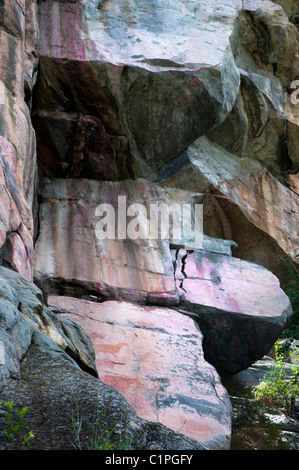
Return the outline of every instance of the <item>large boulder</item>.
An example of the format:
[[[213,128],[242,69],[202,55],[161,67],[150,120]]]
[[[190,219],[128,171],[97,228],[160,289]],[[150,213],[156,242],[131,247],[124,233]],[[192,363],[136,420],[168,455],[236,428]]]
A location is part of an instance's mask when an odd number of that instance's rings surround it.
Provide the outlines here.
[[[176,277],[181,295],[180,308],[194,313],[194,318],[199,324],[204,336],[203,345],[206,359],[215,366],[222,377],[244,370],[267,353],[286,326],[292,314],[292,310],[290,301],[286,294],[281,290],[278,279],[269,271],[256,264],[220,254],[201,251],[188,252],[180,250],[177,257]]]
[[[33,121],[37,133],[40,165],[49,176],[60,176],[62,170],[66,176],[116,180],[134,176],[144,176],[180,153],[197,138],[222,123],[232,108],[239,88],[240,76],[234,62],[229,39],[233,30],[234,20],[243,3],[239,0],[230,0],[223,6],[217,1],[203,4],[193,1],[187,3],[180,0],[175,3],[158,0],[152,1],[150,7],[140,0],[125,2],[105,1],[61,2],[53,0],[39,2],[39,21],[41,34],[40,65],[40,74],[33,116]]]
[[[204,218],[204,231],[212,238],[234,240],[235,244],[232,247],[232,252],[234,257],[253,262],[266,268],[274,274],[280,281],[282,288],[288,283],[289,279],[288,265],[285,251],[279,246],[277,242],[272,236],[253,224],[240,209],[237,204],[220,194],[206,194],[204,200]]]
[[[128,180],[121,182],[101,182],[84,179],[49,179],[45,180],[40,207],[40,219],[39,236],[35,245],[34,262],[34,277],[40,288],[47,294],[69,295],[74,297],[91,296],[95,300],[127,300],[150,305],[177,305],[179,301],[174,275],[173,262],[173,253],[181,246],[194,246],[230,255],[233,241],[219,240],[202,235],[201,212],[197,215],[197,232],[188,218],[189,212],[184,213],[183,207],[191,209],[196,204],[200,208],[201,204],[193,203],[201,196],[193,192],[164,188],[154,183],[150,183],[144,180]],[[101,219],[110,227],[103,237],[99,237]],[[103,217],[105,208],[113,210],[113,217],[109,219]],[[152,214],[160,214],[168,217],[160,219]],[[150,227],[155,227],[155,220],[157,231],[150,232]],[[125,222],[117,223],[124,218]]]
[[[111,433],[110,442],[117,444],[121,441],[125,449],[162,450],[168,451],[203,450],[212,450],[201,443],[157,423],[150,422],[140,419],[126,400],[116,389],[105,384],[101,381],[83,371],[63,352],[55,349],[55,344],[35,334],[28,352],[21,366],[21,374],[20,379],[10,379],[7,388],[2,391],[1,398],[13,402],[13,410],[20,410],[25,406],[28,410],[26,417],[27,421],[24,431],[33,431],[35,437],[29,441],[29,449],[42,451],[49,450],[91,450],[92,429],[99,429],[106,434]],[[5,435],[1,433],[0,446],[2,450],[11,448],[11,443],[6,440]],[[1,412],[0,417],[1,429],[6,429],[5,415]],[[70,428],[74,431],[78,430],[81,426],[81,430],[78,436],[80,444],[71,433]]]
[[[99,379],[95,362],[95,353],[90,339],[83,327],[73,320],[59,317],[44,304],[41,291],[33,284],[18,273],[6,268],[0,267],[0,387],[2,400],[13,402],[13,411],[28,407],[28,426],[27,431],[32,430],[36,436],[30,442],[31,449],[40,450],[63,450],[72,449],[77,442],[71,434],[69,429],[72,425],[72,415],[78,427],[81,418],[83,425],[79,437],[82,449],[89,449],[92,430],[91,425],[96,426],[100,425],[102,430],[110,431],[114,427],[113,441],[119,441],[120,437],[125,441],[129,440],[133,448],[175,450],[203,450],[228,448],[230,437],[230,404],[228,400],[222,405],[219,427],[220,436],[205,442],[199,434],[194,440],[178,430],[174,431],[158,422],[149,422],[139,418],[128,402],[115,388],[105,384]],[[4,432],[7,425],[5,421],[5,413],[0,413],[1,432],[0,437],[0,449],[8,449],[11,445]],[[217,375],[211,366],[207,365],[207,369],[217,383]],[[226,390],[218,383],[218,392],[226,397]],[[194,376],[193,380],[196,384],[199,378]],[[209,390],[213,396],[212,383]],[[220,427],[222,419],[224,426]]]
[[[295,215],[298,208],[298,107],[293,95],[299,69],[298,48],[297,8],[293,3],[264,1],[231,1],[222,6],[216,1],[203,4],[196,2],[151,2],[151,14],[142,1],[120,2],[52,2],[39,2],[39,20],[41,35],[40,77],[33,114],[33,122],[37,132],[40,166],[48,176],[86,177],[107,180],[118,180],[140,176],[168,185],[188,189],[190,184],[196,192],[211,192],[232,202],[228,217],[233,217],[235,205],[249,222],[239,227],[243,245],[238,252],[239,256],[262,264],[278,273],[285,280],[282,253],[296,257],[298,241]],[[253,234],[257,229],[265,233],[262,244],[258,238],[255,249],[250,256],[250,244],[244,239],[249,229]],[[278,260],[272,263],[264,256],[266,243],[268,253],[276,252]]]
[[[2,397],[32,409],[31,419],[39,437],[34,441],[36,448],[69,448],[67,424],[77,398],[90,423],[103,408],[93,405],[97,400],[111,412],[102,424],[111,427],[126,414],[136,447],[167,449],[196,449],[227,448],[229,444],[229,403],[218,378],[244,369],[265,354],[286,325],[291,314],[290,304],[276,277],[262,267],[235,257],[257,262],[286,279],[284,256],[295,258],[298,252],[298,137],[299,133],[298,80],[298,6],[296,1],[271,0],[179,1],[110,0],[22,0],[0,3],[0,265],[16,270],[0,269],[0,373]],[[151,204],[177,203],[173,218],[180,219],[182,206],[204,201],[204,236],[190,244],[190,236],[148,238],[145,212]],[[142,236],[99,237],[103,205],[115,206],[124,195],[130,208],[131,232]],[[164,360],[153,367],[149,360],[160,352]],[[127,340],[131,354],[122,357]],[[58,317],[45,302],[51,301]],[[37,189],[37,159],[40,185]],[[84,447],[89,442],[85,428]],[[90,337],[78,323],[86,325]],[[30,283],[34,276],[38,287]],[[156,422],[143,420],[139,414]]]
[[[9,378],[20,378],[22,360],[30,348],[33,336],[37,333],[44,341],[52,343],[53,350],[67,353],[67,357],[77,364],[92,375],[97,376],[94,360],[94,350],[90,339],[87,334],[74,323],[70,321],[61,320],[44,305],[41,291],[31,282],[20,274],[0,266],[0,306],[1,312],[0,321],[0,337],[1,345],[4,349],[4,360],[1,364],[0,377],[1,394],[6,389]]]
[[[97,237],[96,230],[102,214],[96,215],[97,208],[102,204],[110,204],[115,212],[115,224],[118,219],[118,214],[124,215],[128,221],[133,217],[127,217],[127,207],[133,203],[141,203],[147,208],[150,200],[162,201],[164,196],[167,202],[167,193],[157,186],[135,181],[113,182],[100,182],[93,180],[67,179],[48,179],[44,187],[40,209],[40,228],[34,254],[35,280],[44,292],[75,296],[93,296],[96,300],[122,299],[143,303],[176,304],[178,300],[174,281],[172,259],[168,241],[159,239],[149,240],[140,238],[132,239],[127,236],[127,223],[123,236],[119,239],[117,227],[115,233],[107,232],[107,238],[101,239]],[[124,208],[119,204],[118,197],[126,197]]]
[[[256,264],[233,257],[232,252],[234,245],[232,241],[202,237],[201,244],[192,246],[187,243],[191,231],[182,232],[181,241],[172,238],[152,239],[145,230],[150,214],[149,208],[155,203],[160,207],[164,202],[164,212],[174,201],[178,204],[177,212],[173,211],[173,222],[177,222],[182,213],[178,209],[188,202],[200,200],[200,196],[195,193],[164,188],[156,184],[143,181],[109,182],[100,183],[93,180],[53,179],[46,183],[43,194],[43,202],[40,207],[41,223],[35,253],[35,279],[41,289],[49,295],[69,296],[97,302],[108,300],[128,301],[144,305],[165,306],[180,309],[195,317],[204,332],[204,348],[208,358],[221,374],[234,373],[246,368],[266,353],[286,326],[292,311],[289,300],[282,290],[279,281],[270,271]],[[118,238],[118,232],[107,232],[107,238],[100,239],[97,235],[97,209],[101,203],[110,203],[117,215],[122,208],[117,204],[119,195],[126,198],[129,210],[131,201],[141,204],[133,208],[139,211],[137,239],[130,239],[128,229],[133,217],[127,217],[128,222],[126,236]],[[142,207],[146,213],[141,217]]]

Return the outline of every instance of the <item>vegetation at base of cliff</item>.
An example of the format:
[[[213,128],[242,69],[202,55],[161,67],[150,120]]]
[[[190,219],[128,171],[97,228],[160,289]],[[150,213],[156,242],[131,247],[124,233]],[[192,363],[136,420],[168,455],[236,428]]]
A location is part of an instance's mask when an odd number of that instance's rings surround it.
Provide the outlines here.
[[[299,329],[299,255],[297,255],[297,262],[290,257],[286,257],[286,265],[289,277],[289,281],[283,288],[290,299],[293,311],[293,315],[282,336],[274,345],[275,355],[275,360],[272,366],[256,386],[252,388],[238,389],[237,396],[231,396],[233,408],[232,435],[231,450],[290,450],[290,444],[284,440],[282,429],[274,425],[269,416],[283,414],[296,417],[293,408],[296,400],[299,396],[299,358],[298,351]],[[236,389],[233,394],[236,395]]]
[[[129,435],[125,425],[123,424],[107,429],[103,429],[99,419],[95,425],[90,423],[89,450],[136,450],[133,446],[133,436]],[[71,426],[68,428],[73,438],[73,442],[72,443],[75,450],[82,450],[87,446],[81,443],[81,435],[83,420],[83,418],[77,406],[76,413],[72,412],[71,422]]]
[[[5,434],[9,442],[9,450],[27,450],[29,446],[29,442],[34,436],[33,431],[25,432],[25,427],[28,421],[24,419],[25,414],[27,413],[28,409],[24,407],[20,410],[14,409],[14,401],[6,401],[0,400],[0,405],[3,405],[5,414],[5,418],[7,427],[5,430]]]
[[[275,360],[272,366],[260,381],[258,385],[253,388],[253,393],[256,399],[271,403],[278,403],[284,405],[286,414],[290,416],[296,399],[299,397],[299,349],[298,345],[299,333],[299,253],[297,256],[297,262],[287,255],[286,260],[286,264],[289,280],[284,289],[286,293],[289,297],[292,305],[293,315],[288,326],[283,335],[285,339],[283,344],[281,340],[277,340],[274,346],[275,352]]]
[[[275,361],[273,365],[261,380],[259,384],[253,388],[254,398],[268,402],[284,403],[286,413],[290,416],[296,399],[299,397],[299,349],[298,345],[299,333],[299,253],[297,256],[297,262],[287,255],[286,260],[286,265],[289,277],[289,280],[284,289],[291,301],[293,311],[293,315],[288,326],[283,335],[285,339],[283,344],[281,340],[277,340],[274,346],[275,350]]]
[[[256,399],[266,402],[282,404],[284,405],[286,414],[290,416],[296,400],[299,396],[299,361],[298,357],[299,352],[298,348],[292,349],[287,352],[287,357],[281,342],[279,339],[275,344],[276,359],[272,366],[260,381],[258,385],[253,388],[253,392]],[[290,363],[292,359],[293,363]]]
[[[289,324],[284,332],[284,337],[299,340],[299,254],[297,254],[297,260],[294,260],[289,256],[286,257],[286,265],[287,271],[289,278],[288,282],[283,288],[285,292],[289,297],[291,302],[293,311],[293,315],[291,319]]]
[[[90,422],[90,434],[88,437],[88,449],[85,442],[84,445],[81,441],[81,435],[83,419],[77,408],[76,414],[72,413],[71,424],[68,428],[73,439],[72,444],[75,450],[132,450],[136,450],[133,446],[133,438],[126,426],[122,424],[109,429],[103,429],[99,420],[95,425]],[[34,437],[33,431],[24,431],[28,421],[24,419],[28,409],[24,407],[20,410],[15,409],[13,401],[6,401],[0,400],[1,409],[0,410],[5,416],[6,427],[4,431],[8,444],[7,449],[12,450],[28,450],[30,442]],[[86,441],[86,435],[83,440]]]
[[[230,397],[233,408],[231,450],[290,450],[290,444],[286,442],[281,428],[273,423],[269,416],[277,416],[281,415],[282,411],[278,406],[255,399],[250,387],[240,387],[237,383],[230,385],[232,395]]]

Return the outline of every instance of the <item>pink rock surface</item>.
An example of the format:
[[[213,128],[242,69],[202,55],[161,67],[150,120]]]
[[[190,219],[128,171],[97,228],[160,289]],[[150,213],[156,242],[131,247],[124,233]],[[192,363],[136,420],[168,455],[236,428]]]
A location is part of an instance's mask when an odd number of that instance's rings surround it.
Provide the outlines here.
[[[192,315],[197,320],[211,351],[209,359],[219,373],[235,373],[246,368],[266,354],[286,325],[292,312],[289,300],[280,287],[278,279],[268,270],[258,265],[231,256],[227,246],[219,240],[209,239],[210,247],[205,249],[186,250],[175,244],[172,250],[168,240],[136,239],[98,239],[95,232],[97,217],[95,217],[96,209],[101,202],[109,203],[117,209],[118,195],[126,195],[127,203],[136,202],[144,204],[190,200],[193,193],[178,190],[164,189],[159,185],[142,181],[110,182],[101,183],[91,180],[53,179],[45,185],[40,212],[41,218],[40,231],[35,250],[35,279],[44,292],[49,294],[64,295],[90,300],[122,300],[140,304],[179,308]]]
[[[4,262],[28,279],[32,279],[32,270],[31,261],[28,255],[28,251],[26,250],[26,246],[19,234],[15,232],[8,235],[7,237],[4,255],[3,258]]]
[[[219,185],[222,193],[226,195],[230,200],[238,205],[249,220],[259,228],[270,235],[286,253],[295,258],[298,252],[299,240],[299,222],[298,218],[299,208],[299,195],[293,190],[282,184],[279,180],[266,171],[263,175],[250,174],[242,180],[234,180],[227,182],[223,182]],[[294,179],[294,183],[298,180],[298,176]]]
[[[96,235],[96,226],[100,218],[96,216],[96,209],[100,203],[111,204],[115,211],[116,216],[122,211],[118,203],[118,196],[125,196],[127,205],[134,203],[142,203],[148,210],[150,203],[169,203],[190,201],[191,196],[189,192],[165,190],[157,185],[141,181],[107,182],[97,182],[92,180],[52,179],[45,186],[40,212],[41,222],[39,236],[35,248],[35,279],[50,292],[62,293],[61,280],[73,291],[71,295],[79,296],[79,288],[82,296],[91,293],[101,299],[127,300],[168,306],[177,304],[179,299],[176,288],[173,272],[173,262],[168,239],[130,239],[126,231],[124,239],[120,239],[116,230],[116,238],[100,240]],[[70,290],[65,289],[64,294],[70,295]],[[128,222],[133,218],[127,217]]]
[[[237,258],[199,251],[188,254],[185,260],[184,272],[185,276],[180,287],[181,292],[187,302],[222,310],[248,315],[273,318],[286,316],[290,303],[288,297],[283,293],[278,280],[271,272],[258,265]]]
[[[281,249],[294,258],[298,252],[299,240],[299,223],[298,219],[299,207],[299,197],[295,190],[286,186],[255,159],[249,158],[240,158],[209,139],[202,137],[194,142],[186,152],[185,158],[180,157],[176,159],[176,163],[160,169],[155,178],[156,182],[162,181],[171,187],[177,186],[182,189],[200,190],[207,193],[214,192],[237,206],[252,224],[273,238]],[[292,184],[295,188],[298,183],[298,176],[294,175]]]
[[[0,189],[1,187],[0,200],[1,213],[0,222],[0,248],[3,247],[2,252],[2,260],[9,264],[9,265],[32,281],[33,276],[32,264],[33,244],[33,214],[26,197],[22,180],[22,175],[24,175],[24,168],[17,154],[14,146],[3,137],[0,136],[0,168]]]
[[[32,257],[34,229],[33,213],[36,185],[36,172],[35,135],[31,122],[30,109],[30,95],[36,78],[37,54],[36,40],[38,33],[32,29],[37,26],[36,3],[32,0],[13,2],[2,2],[0,10],[0,41],[1,45],[0,60],[0,208],[0,259],[10,264],[12,268],[18,270],[32,280]],[[26,89],[27,104],[25,101],[24,86]]]
[[[76,321],[83,326],[92,340],[96,355],[96,364],[100,379],[104,382],[113,386],[123,394],[136,411],[139,416],[147,420],[159,422],[202,443],[227,448],[230,438],[230,405],[227,393],[220,381],[217,373],[213,367],[205,361],[202,349],[202,335],[192,319],[171,309],[138,306],[130,303],[109,301],[99,304],[68,297],[50,296],[47,302],[53,311]]]
[[[180,308],[192,313],[197,321],[204,336],[204,347],[206,359],[215,366],[221,376],[231,375],[245,369],[257,360],[262,358],[267,353],[286,326],[292,314],[292,307],[289,299],[280,286],[278,279],[269,271],[258,265],[229,256],[201,251],[196,251],[189,253],[183,251],[177,257],[177,268],[176,273],[178,289],[181,294]]]

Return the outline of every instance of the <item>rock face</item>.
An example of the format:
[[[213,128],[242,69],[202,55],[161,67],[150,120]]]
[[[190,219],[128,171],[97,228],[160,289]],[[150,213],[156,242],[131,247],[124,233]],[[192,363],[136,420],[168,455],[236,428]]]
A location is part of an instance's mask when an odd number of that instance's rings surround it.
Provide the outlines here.
[[[60,176],[60,165],[66,167],[66,175],[73,177],[95,177],[106,180],[123,179],[132,176],[145,176],[180,153],[199,136],[204,134],[223,121],[233,106],[239,88],[240,76],[234,62],[229,41],[233,26],[233,21],[241,5],[240,0],[230,0],[223,8],[216,0],[210,5],[200,5],[196,2],[177,1],[175,7],[171,2],[155,1],[149,6],[141,0],[124,2],[98,1],[62,3],[54,1],[40,3],[39,16],[41,35],[40,84],[37,90],[37,100],[33,115],[36,129],[42,128],[42,134],[38,133],[39,154],[48,175]],[[218,28],[220,38],[213,33]]]
[[[207,193],[215,192],[237,206],[250,222],[274,239],[282,250],[294,257],[298,251],[298,220],[296,216],[298,214],[299,200],[298,194],[284,185],[257,161],[246,157],[240,158],[227,151],[218,145],[210,141],[205,136],[196,141],[181,155],[177,157],[176,162],[163,167],[150,178],[154,181],[183,189],[189,188],[194,191],[198,188]],[[281,211],[280,201],[284,201],[284,210]]]
[[[101,413],[101,427],[108,430],[117,425],[117,433],[126,432],[136,448],[141,446],[145,449],[197,449],[202,450],[210,448],[198,441],[171,430],[164,426],[139,419],[130,405],[115,389],[99,381],[92,342],[82,326],[70,319],[55,315],[43,302],[42,293],[35,285],[19,274],[5,268],[0,267],[0,334],[1,356],[0,373],[1,399],[13,401],[16,408],[28,407],[31,427],[36,435],[33,446],[34,449],[72,449],[72,439],[68,428],[71,424],[72,414],[79,410],[86,426],[88,422],[96,424]],[[86,428],[82,436],[82,448],[88,449],[88,440],[91,434],[91,429]],[[227,411],[219,418],[225,421],[225,415],[229,426],[229,401],[227,401]],[[8,425],[4,421],[5,415],[0,413],[1,429]],[[5,448],[5,435],[0,434],[0,446]],[[216,448],[227,447],[227,443],[215,443]],[[218,387],[226,397],[226,391],[219,382]]]
[[[202,336],[192,319],[173,310],[164,308],[139,306],[125,302],[106,301],[100,304],[67,297],[50,296],[48,302],[54,312],[59,314],[59,318],[70,318],[83,325],[93,342],[96,355],[96,364],[100,379],[104,382],[113,386],[124,395],[140,417],[152,422],[157,422],[198,441],[210,449],[229,448],[230,437],[231,407],[225,390],[220,383],[219,377],[214,368],[204,360],[202,345]]]
[[[284,328],[292,311],[288,297],[282,293],[277,278],[268,271],[260,266],[239,259],[219,254],[200,251],[196,251],[190,254],[184,252],[180,255],[177,269],[181,298],[180,307],[189,312],[194,312],[194,317],[198,323],[204,336],[204,349],[207,360],[214,365],[222,376],[231,375],[247,368],[254,362],[262,357],[271,347]],[[180,267],[183,261],[185,268]]]
[[[51,180],[46,184],[40,209],[40,230],[35,252],[35,279],[44,292],[94,300],[98,302],[109,299],[134,301],[139,304],[169,306],[194,314],[200,328],[204,328],[206,355],[221,374],[235,373],[246,368],[266,353],[286,325],[292,312],[289,300],[280,287],[278,279],[263,267],[230,256],[233,242],[203,238],[201,247],[191,249],[188,245],[188,232],[181,231],[182,238],[176,246],[172,238],[161,240],[142,237],[142,232],[138,230],[138,238],[131,240],[128,235],[132,217],[127,217],[127,237],[121,240],[115,230],[115,238],[99,239],[97,235],[97,208],[104,201],[116,209],[116,216],[120,213],[119,196],[126,197],[129,212],[130,202],[137,201],[147,209],[146,217],[150,216],[150,208],[156,203],[170,207],[175,199],[180,207],[192,199],[192,192],[166,190],[156,184],[140,181],[101,183],[91,180]],[[181,214],[173,212],[174,222]],[[137,219],[144,224],[149,219]],[[170,230],[176,224],[169,224]]]
[[[23,405],[22,396],[33,407],[32,418],[41,436],[35,448],[64,448],[68,439],[64,433],[55,436],[54,427],[64,426],[79,390],[89,398],[80,404],[91,422],[95,417],[87,411],[97,395],[112,410],[105,424],[119,423],[122,412],[128,416],[130,432],[139,436],[134,445],[154,449],[229,449],[230,405],[220,379],[245,369],[266,354],[291,317],[291,305],[281,287],[288,279],[284,256],[295,259],[298,253],[299,159],[299,11],[298,2],[282,0],[173,1],[115,0],[20,0],[16,2],[0,0],[0,346],[6,355],[0,366],[1,394]],[[198,223],[196,232],[190,223],[192,213]],[[162,226],[156,234],[160,214]],[[45,414],[44,426],[38,419]],[[44,401],[54,403],[46,409]]]
[[[1,196],[0,244],[1,250],[0,257],[2,262],[21,272],[27,277],[32,279],[32,261],[34,230],[34,224],[33,215],[35,211],[36,191],[37,187],[36,176],[36,151],[35,134],[31,122],[30,110],[32,89],[36,81],[38,38],[37,11],[36,1],[31,0],[17,2],[2,2],[0,8],[1,69],[0,78],[0,174]]]
[[[100,182],[93,180],[70,179],[56,180],[50,179],[42,195],[43,201],[40,207],[40,230],[35,252],[35,278],[45,292],[59,292],[76,296],[90,294],[101,300],[112,298],[134,300],[138,302],[173,304],[178,302],[174,280],[172,258],[168,242],[160,239],[152,240],[150,246],[146,239],[130,239],[127,235],[127,222],[123,238],[119,239],[117,229],[114,239],[98,239],[96,232],[97,225],[101,219],[96,214],[97,207],[101,204],[111,204],[117,217],[122,214],[122,207],[118,203],[118,197],[125,197],[125,216],[129,205],[133,203],[148,204],[150,196],[154,199],[159,197],[159,188],[155,185],[132,181],[121,183]],[[161,202],[166,198],[168,193],[162,190]],[[62,241],[60,235],[62,230],[65,234]]]
[[[92,375],[97,376],[97,372],[94,361],[94,350],[90,339],[85,332],[72,322],[59,319],[44,305],[41,291],[32,283],[18,273],[1,266],[0,270],[1,308],[1,320],[0,337],[1,345],[4,349],[4,360],[0,370],[1,376],[1,391],[11,377],[16,378],[20,377],[21,362],[27,353],[35,336],[42,338],[46,342],[52,343],[52,349],[63,352],[64,351],[78,363],[80,364],[82,369],[89,371]]]
[[[299,72],[298,57],[298,30],[295,18],[299,11],[282,2],[231,1],[223,5],[218,2],[177,2],[175,7],[171,2],[153,1],[150,8],[143,1],[117,2],[58,2],[53,0],[39,3],[40,45],[40,74],[32,120],[37,132],[40,166],[48,176],[84,177],[110,181],[141,177],[174,187],[189,189],[191,184],[194,191],[215,194],[230,201],[233,205],[227,209],[226,218],[231,219],[236,205],[250,223],[252,233],[257,237],[254,256],[250,254],[249,242],[243,239],[239,254],[252,261],[264,263],[285,281],[283,261],[265,260],[264,249],[256,230],[261,230],[269,244],[274,239],[273,249],[280,255],[286,253],[294,257],[298,249],[298,226],[295,215],[298,211],[298,169],[298,109],[295,91]]]

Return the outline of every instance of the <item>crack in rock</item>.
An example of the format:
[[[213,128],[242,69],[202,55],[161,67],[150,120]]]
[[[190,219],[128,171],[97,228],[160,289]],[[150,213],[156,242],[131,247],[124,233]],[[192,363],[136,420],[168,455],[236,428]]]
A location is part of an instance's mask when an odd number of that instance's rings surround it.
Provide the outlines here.
[[[175,249],[175,254],[173,263],[174,269],[174,276],[175,284],[177,280],[178,282],[179,280],[179,287],[182,291],[187,292],[183,285],[184,280],[188,278],[188,277],[185,271],[186,266],[186,262],[188,255],[193,253],[194,250],[186,250],[184,246],[175,246],[177,245],[169,247]],[[177,276],[177,269],[180,269],[179,270],[182,275],[182,278],[181,276]],[[179,253],[184,250],[186,254],[181,254]]]

